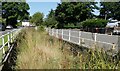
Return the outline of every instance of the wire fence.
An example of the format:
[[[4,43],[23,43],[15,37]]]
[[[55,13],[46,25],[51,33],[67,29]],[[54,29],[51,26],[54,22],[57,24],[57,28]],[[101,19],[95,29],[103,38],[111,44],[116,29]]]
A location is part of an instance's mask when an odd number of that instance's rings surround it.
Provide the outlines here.
[[[120,46],[120,37],[118,36],[113,35],[101,34],[96,33],[86,32],[78,30],[72,29],[56,29],[46,28],[46,31],[50,34],[48,35],[54,36],[60,39],[62,39],[69,42],[82,46],[89,48],[97,47],[102,48],[105,50],[115,49],[113,50],[118,51],[118,49]]]

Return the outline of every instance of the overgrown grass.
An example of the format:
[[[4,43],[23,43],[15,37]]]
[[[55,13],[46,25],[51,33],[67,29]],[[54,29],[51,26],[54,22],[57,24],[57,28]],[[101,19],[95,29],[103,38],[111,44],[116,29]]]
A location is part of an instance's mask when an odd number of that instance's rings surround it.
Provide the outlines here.
[[[59,39],[53,38],[55,37],[51,37],[45,32],[41,31],[37,31],[29,28],[30,29],[26,29],[21,33],[20,34],[17,41],[18,41],[17,47],[18,53],[16,64],[15,70],[16,69],[118,69],[119,67],[119,55],[112,57],[114,56],[108,56],[105,51],[101,50],[102,51],[88,49],[84,49],[83,47],[77,46],[71,43],[72,44],[68,44],[68,43],[63,41]],[[63,50],[61,49],[62,47],[63,49]],[[77,47],[77,51],[76,49]]]

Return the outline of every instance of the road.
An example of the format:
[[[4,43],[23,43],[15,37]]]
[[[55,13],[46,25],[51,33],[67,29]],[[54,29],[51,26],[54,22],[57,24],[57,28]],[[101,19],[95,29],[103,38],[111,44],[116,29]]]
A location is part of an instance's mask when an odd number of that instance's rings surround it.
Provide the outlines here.
[[[0,36],[1,36],[11,31],[19,29],[19,28],[15,29],[7,29],[4,31],[0,31]]]
[[[6,30],[4,31],[0,31],[0,36],[5,34],[10,31],[12,30]]]

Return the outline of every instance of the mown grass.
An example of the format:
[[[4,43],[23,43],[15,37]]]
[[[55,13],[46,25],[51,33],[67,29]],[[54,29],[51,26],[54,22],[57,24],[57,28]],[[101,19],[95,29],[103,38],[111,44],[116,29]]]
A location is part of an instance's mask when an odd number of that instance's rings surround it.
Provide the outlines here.
[[[18,54],[15,69],[118,69],[120,64],[119,55],[114,56],[107,55],[107,53],[103,50],[102,49],[98,51],[96,48],[96,50],[86,49],[82,48],[84,47],[77,46],[71,43],[72,44],[68,44],[68,43],[63,41],[59,39],[53,38],[55,37],[51,37],[45,32],[41,31],[37,31],[29,28],[30,29],[26,29],[21,33],[20,34],[17,41],[18,41],[17,46]],[[76,52],[75,48],[78,48]],[[63,48],[63,50],[60,49]]]

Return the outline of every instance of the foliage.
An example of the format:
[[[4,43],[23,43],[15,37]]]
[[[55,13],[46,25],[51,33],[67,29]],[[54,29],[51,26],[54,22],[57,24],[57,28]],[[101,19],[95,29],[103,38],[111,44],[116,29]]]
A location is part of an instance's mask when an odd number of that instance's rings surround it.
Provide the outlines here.
[[[43,17],[44,17],[43,13],[37,12],[31,17],[30,22],[35,24],[37,26],[42,25],[43,21]]]
[[[45,31],[45,27],[42,25],[40,26],[38,26],[38,31]]]
[[[29,5],[27,3],[23,2],[3,2],[2,5],[2,9],[4,13],[2,13],[2,16],[5,20],[6,18],[6,22],[7,26],[8,24],[13,26],[14,28],[17,23],[17,20],[23,21],[21,20],[27,19],[28,20],[29,19],[29,15],[28,11],[29,9]]]
[[[80,27],[81,26],[76,26],[72,23],[70,23],[66,25],[62,28],[67,29],[75,29],[75,28],[79,29]]]
[[[96,27],[100,28],[104,28],[107,24],[108,21],[103,19],[99,19],[97,18],[95,19],[88,19],[82,22],[81,23],[83,27],[94,28]]]
[[[63,2],[60,4],[58,4],[57,9],[55,11],[55,17],[58,22],[59,22],[58,27],[59,28],[63,28],[64,26],[65,25],[69,23],[74,23],[83,21],[89,18],[91,18],[95,15],[91,12],[95,11],[92,9],[97,9],[97,6],[95,4],[97,3],[87,2]]]
[[[58,23],[55,18],[55,11],[53,10],[52,9],[45,20],[45,24],[47,27],[56,28]]]
[[[120,2],[101,2],[100,16],[101,17],[105,19],[113,18],[114,19],[120,20]]]

